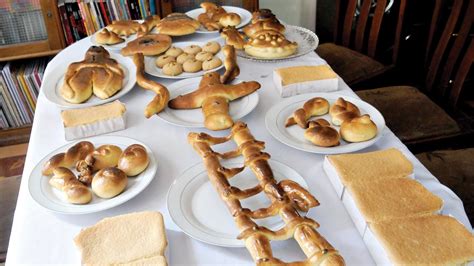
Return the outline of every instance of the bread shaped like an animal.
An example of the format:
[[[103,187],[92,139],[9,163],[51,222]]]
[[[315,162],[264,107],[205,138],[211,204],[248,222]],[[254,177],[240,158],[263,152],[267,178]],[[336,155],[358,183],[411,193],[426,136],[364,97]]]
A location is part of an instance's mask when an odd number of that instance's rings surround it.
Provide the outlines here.
[[[308,127],[308,121],[311,117],[316,116],[320,116],[328,113],[329,109],[329,102],[325,99],[321,97],[315,97],[305,102],[302,108],[297,109],[292,115],[292,116],[288,118],[284,127],[288,127],[297,124],[304,129]]]
[[[338,146],[340,144],[339,139],[340,141],[340,136],[337,130],[330,126],[330,123],[324,119],[316,119],[318,120],[308,122],[308,128],[305,130],[304,137],[312,143],[317,146],[326,147]]]
[[[339,97],[333,104],[330,108],[329,113],[331,117],[333,125],[341,125],[344,121],[349,120],[358,116],[360,116],[360,111],[358,107],[352,103],[343,99],[342,97]]]

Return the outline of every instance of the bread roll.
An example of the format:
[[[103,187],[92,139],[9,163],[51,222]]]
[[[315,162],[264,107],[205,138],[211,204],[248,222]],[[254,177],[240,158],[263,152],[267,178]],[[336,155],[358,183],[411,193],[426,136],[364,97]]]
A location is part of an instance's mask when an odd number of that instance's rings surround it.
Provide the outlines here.
[[[63,167],[58,167],[53,170],[53,177],[49,180],[49,184],[57,189],[62,190],[68,202],[75,204],[85,204],[89,203],[92,199],[92,194],[87,186],[86,186],[76,179],[76,177],[72,171],[67,168]]]
[[[330,147],[339,145],[340,136],[336,129],[332,128],[329,123],[329,122],[323,119],[318,119],[314,121],[310,121],[308,129],[306,129],[304,134],[305,138],[315,145],[323,147]]]
[[[224,14],[219,20],[219,23],[224,27],[232,26],[236,26],[240,24],[241,22],[241,18],[238,14],[229,12],[231,13],[229,13]]]
[[[122,153],[122,151],[120,147],[113,145],[102,145],[90,154],[93,160],[88,159],[93,162],[93,167],[94,171],[97,171],[105,168],[118,166],[117,165],[118,161]]]
[[[344,121],[353,119],[354,118],[358,116],[360,116],[360,112],[357,106],[350,102],[345,100],[341,97],[339,97],[330,108],[329,113],[331,117],[332,121],[334,125],[341,125]]]
[[[362,116],[354,118],[353,119],[344,121],[341,126],[340,131],[342,137],[345,141],[352,142],[360,142],[369,140],[373,138],[377,135],[378,130],[376,125],[370,118],[368,114]]]
[[[124,172],[128,176],[135,176],[139,174],[144,171],[147,167],[149,163],[149,159],[148,154],[145,147],[141,145],[137,144],[133,144],[126,148],[123,152],[119,159],[118,164],[118,168]]]
[[[91,142],[87,141],[81,141],[76,144],[68,149],[65,153],[60,153],[53,156],[46,162],[43,168],[42,174],[48,176],[52,175],[54,168],[60,167],[64,167],[69,168],[75,165],[77,161],[84,159],[87,155],[94,151],[94,146]]]
[[[291,117],[288,118],[284,127],[288,127],[297,124],[304,129],[308,127],[308,121],[311,117],[315,116],[319,116],[323,115],[327,113],[329,109],[329,102],[325,99],[321,97],[314,97],[304,103],[303,107],[296,110]]]
[[[127,175],[121,170],[115,167],[110,167],[101,170],[96,173],[93,178],[91,185],[93,192],[98,196],[102,198],[111,198],[116,196],[124,191],[127,185],[128,181]]]

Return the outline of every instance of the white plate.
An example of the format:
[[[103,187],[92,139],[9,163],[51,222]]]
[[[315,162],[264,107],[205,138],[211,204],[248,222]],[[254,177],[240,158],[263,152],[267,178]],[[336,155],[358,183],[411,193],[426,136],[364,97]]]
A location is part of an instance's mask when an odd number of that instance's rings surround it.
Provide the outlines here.
[[[202,113],[202,108],[192,109],[183,109],[179,110],[166,107],[163,111],[158,114],[158,117],[171,124],[184,127],[189,127],[200,128],[204,127],[204,117]],[[257,106],[259,99],[258,91],[251,94],[230,102],[229,109],[229,113],[235,122],[236,121],[248,114]],[[170,92],[170,99],[173,99],[180,95],[186,94],[196,90],[202,77],[197,77],[195,78],[185,79],[174,83],[167,87]],[[231,84],[236,84],[244,81],[236,79]]]
[[[237,28],[241,28],[246,25],[251,21],[252,15],[248,10],[239,7],[229,6],[221,6],[228,12],[230,12],[238,14],[241,18],[241,22],[240,24],[235,27]],[[186,15],[196,20],[200,14],[205,13],[203,8],[198,8],[187,12],[186,11]],[[200,26],[196,32],[199,33],[219,33],[219,31],[209,31],[201,25]]]
[[[203,242],[214,245],[228,247],[244,247],[243,241],[236,238],[239,232],[232,216],[229,212],[227,208],[214,189],[208,178],[207,172],[203,163],[199,163],[186,170],[173,182],[168,192],[167,201],[168,210],[173,221],[180,227],[183,232],[196,239]],[[270,167],[271,166],[276,180],[280,181],[284,179],[289,179],[299,183],[302,187],[307,188],[305,180],[294,170],[288,166],[279,162],[273,160],[269,160]],[[258,184],[258,180],[248,167],[243,172],[229,180],[230,184],[242,189],[252,187]],[[253,210],[264,207],[270,206],[270,200],[262,192],[254,196],[240,201],[243,207]],[[285,224],[278,215],[262,219],[255,220],[259,225],[267,227],[272,230],[278,230]],[[243,165],[242,158],[237,158],[221,162],[224,167],[240,167]]]
[[[110,53],[111,58],[115,59],[121,66],[125,74],[122,89],[112,96],[106,99],[101,99],[93,95],[85,102],[78,104],[70,103],[63,99],[59,92],[64,80],[64,76],[70,63],[81,61],[83,60],[85,52],[83,53],[78,53],[78,58],[68,58],[68,62],[63,64],[50,72],[48,78],[44,79],[41,88],[47,99],[62,109],[72,109],[89,107],[99,105],[113,101],[121,97],[130,91],[134,86],[136,82],[136,67],[130,58],[124,57],[119,54]]]
[[[145,56],[145,72],[151,75],[158,77],[172,79],[180,79],[196,77],[202,76],[206,73],[216,71],[224,67],[224,62],[225,58],[222,52],[220,51],[215,55],[223,62],[219,67],[206,71],[202,70],[194,73],[190,73],[184,72],[182,74],[175,76],[170,76],[163,73],[161,68],[157,67],[155,63],[157,57],[153,57]],[[190,45],[197,45],[202,48],[207,42],[178,42],[172,44],[172,46],[180,48],[186,47]]]
[[[266,128],[272,136],[281,142],[291,147],[308,152],[323,154],[332,154],[347,153],[363,149],[373,144],[381,138],[385,125],[385,120],[379,111],[369,104],[359,99],[342,95],[327,93],[314,93],[312,94],[304,94],[295,96],[282,101],[270,109],[267,113],[265,119]],[[304,130],[296,125],[289,127],[285,127],[286,119],[292,115],[295,110],[302,107],[305,102],[313,97],[322,97],[328,100],[331,105],[340,97],[355,104],[360,110],[362,114],[369,114],[376,125],[378,129],[378,133],[376,137],[368,141],[356,143],[348,143],[341,139],[339,146],[333,147],[320,147],[316,146],[304,138]],[[312,118],[323,118],[330,122],[331,120],[329,114]],[[339,126],[335,126],[331,123],[331,125],[339,131]]]
[[[150,161],[148,167],[142,173],[135,177],[129,177],[127,187],[122,193],[115,197],[110,199],[102,199],[98,197],[93,193],[93,198],[90,203],[83,205],[77,205],[68,203],[63,194],[63,192],[51,186],[48,181],[50,177],[43,176],[41,172],[44,164],[52,156],[58,153],[66,151],[70,147],[77,143],[77,141],[72,142],[61,147],[53,151],[42,159],[35,167],[31,173],[28,180],[28,185],[29,191],[33,199],[41,206],[53,212],[67,214],[83,214],[96,212],[108,209],[119,205],[133,198],[146,188],[153,179],[157,170],[157,163],[151,150],[144,144],[136,140],[127,137],[115,136],[100,136],[87,139],[97,147],[104,144],[111,144],[116,145],[123,149],[132,144],[141,144],[146,148]]]
[[[273,62],[292,59],[297,57],[302,56],[310,52],[314,52],[320,42],[316,34],[308,29],[297,26],[291,25],[285,25],[286,29],[285,32],[285,36],[289,41],[296,42],[298,46],[296,53],[292,55],[283,58],[271,59],[265,59],[252,56],[247,54],[242,50],[237,50],[237,56],[254,61],[261,62]]]

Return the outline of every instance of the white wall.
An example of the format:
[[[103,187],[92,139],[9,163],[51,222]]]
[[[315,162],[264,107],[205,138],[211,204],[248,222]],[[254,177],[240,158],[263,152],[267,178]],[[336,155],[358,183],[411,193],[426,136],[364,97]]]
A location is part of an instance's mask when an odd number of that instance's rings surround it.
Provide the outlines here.
[[[309,29],[315,32],[316,10],[316,6],[317,0],[260,0],[259,3],[260,8],[266,8],[271,9],[276,16],[281,20],[288,24],[301,26]]]

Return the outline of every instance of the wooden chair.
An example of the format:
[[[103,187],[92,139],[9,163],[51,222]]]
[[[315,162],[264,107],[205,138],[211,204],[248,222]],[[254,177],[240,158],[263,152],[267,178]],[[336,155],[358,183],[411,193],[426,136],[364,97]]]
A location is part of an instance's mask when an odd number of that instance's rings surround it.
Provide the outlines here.
[[[406,0],[396,0],[391,8],[389,13],[385,11],[387,4],[390,0],[377,0],[375,8],[372,5],[372,0],[336,0],[336,20],[334,31],[334,43],[326,43],[319,45],[316,51],[319,55],[326,60],[331,67],[350,85],[354,85],[382,74],[393,68],[398,56],[403,19],[406,5]],[[383,53],[378,51],[379,45],[379,40],[393,37],[393,45],[390,47],[391,55],[385,65],[377,60],[382,58]],[[387,14],[396,15],[394,22],[387,20]],[[356,14],[357,2],[361,2],[357,17]],[[381,35],[382,31],[384,35],[382,39]]]
[[[179,12],[184,13],[195,8],[199,8],[200,3],[205,1],[185,0],[159,0],[161,15],[163,17],[171,13],[175,12]],[[208,2],[213,2],[220,5],[237,6],[249,10],[251,13],[259,8],[259,4],[258,0],[208,0]]]
[[[445,99],[444,103],[454,115],[457,107],[463,87],[474,60],[474,41],[472,33],[473,26],[474,0],[456,0],[450,1],[436,0],[434,7],[431,24],[429,31],[426,51],[426,77],[424,90],[439,99]],[[471,134],[473,130],[462,130],[456,121],[441,108],[416,88],[407,86],[398,86],[396,87],[387,87],[370,90],[358,91],[357,94],[364,100],[370,103],[382,112],[388,125],[399,138],[409,146],[423,145],[423,143],[435,143],[443,139],[452,139]]]

